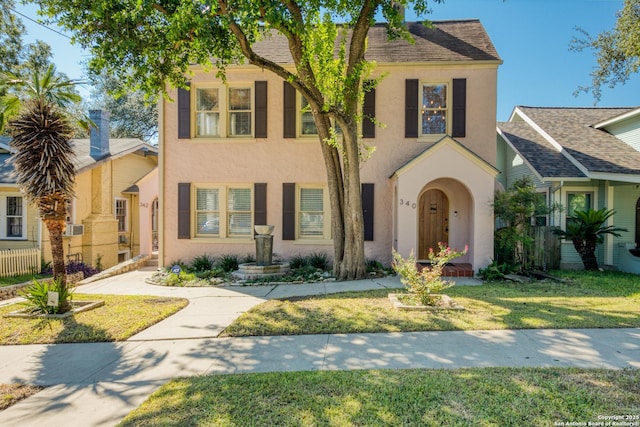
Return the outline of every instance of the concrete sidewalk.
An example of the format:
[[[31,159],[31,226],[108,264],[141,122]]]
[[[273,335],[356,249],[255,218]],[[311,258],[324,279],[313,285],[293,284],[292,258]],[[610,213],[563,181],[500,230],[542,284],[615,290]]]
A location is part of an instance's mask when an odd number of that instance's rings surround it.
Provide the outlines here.
[[[50,386],[43,391],[0,413],[0,426],[32,426],[55,425],[78,426],[113,426],[144,401],[152,392],[171,378],[192,375],[281,371],[404,368],[451,368],[505,366],[568,366],[617,369],[629,367],[640,368],[640,329],[540,330],[402,333],[380,334],[316,335],[278,337],[213,338],[243,311],[269,298],[324,293],[347,289],[395,288],[399,286],[397,279],[303,285],[214,288],[168,288],[144,284],[149,272],[136,271],[83,286],[79,291],[83,293],[129,293],[134,294],[184,296],[190,299],[189,307],[124,342],[112,343],[6,346],[0,347],[0,383],[20,382]]]

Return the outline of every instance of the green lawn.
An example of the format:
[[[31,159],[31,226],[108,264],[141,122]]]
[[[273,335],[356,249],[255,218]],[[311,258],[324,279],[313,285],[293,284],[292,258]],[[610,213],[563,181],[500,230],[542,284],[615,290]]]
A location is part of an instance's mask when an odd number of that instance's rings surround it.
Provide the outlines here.
[[[620,273],[602,273],[565,272],[557,273],[570,280],[570,283],[540,282],[527,284],[505,283],[493,283],[480,286],[457,286],[445,290],[456,302],[464,306],[467,310],[430,312],[400,311],[392,308],[387,296],[390,290],[354,292],[322,296],[269,301],[257,306],[241,316],[224,331],[223,336],[281,335],[308,334],[397,332],[402,331],[526,329],[531,328],[601,328],[640,327],[640,276]]]
[[[20,284],[33,281],[35,279],[39,279],[51,277],[50,275],[43,275],[39,274],[35,275],[31,274],[26,274],[24,275],[15,276],[7,277],[0,277],[0,287],[10,286],[11,285]]]
[[[206,376],[172,380],[156,392],[140,407],[128,415],[120,426],[439,426],[553,426],[555,422],[597,422],[600,416],[623,415],[640,416],[640,370],[609,371],[605,370],[484,368],[453,370],[396,370],[297,372]]]
[[[105,305],[86,312],[79,313],[62,320],[36,318],[32,319],[0,317],[2,324],[0,331],[0,345],[66,343],[122,341],[160,321],[189,304],[187,299],[143,296],[98,295],[74,294],[74,300],[105,300]],[[0,316],[22,308],[17,304],[0,308]]]

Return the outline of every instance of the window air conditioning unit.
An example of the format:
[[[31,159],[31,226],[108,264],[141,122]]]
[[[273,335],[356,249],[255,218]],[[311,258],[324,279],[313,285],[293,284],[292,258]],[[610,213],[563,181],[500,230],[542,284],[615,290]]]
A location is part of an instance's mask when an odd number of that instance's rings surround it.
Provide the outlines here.
[[[127,244],[128,242],[128,240],[126,235],[119,235],[119,243],[122,244]]]
[[[67,224],[66,231],[65,229],[64,236],[79,236],[84,234],[84,225],[82,224]]]

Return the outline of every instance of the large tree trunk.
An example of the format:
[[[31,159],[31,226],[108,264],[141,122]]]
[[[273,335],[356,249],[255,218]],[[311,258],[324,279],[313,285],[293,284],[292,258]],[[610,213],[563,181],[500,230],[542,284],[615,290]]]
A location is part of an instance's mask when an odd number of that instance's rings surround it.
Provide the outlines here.
[[[361,196],[360,163],[357,136],[357,127],[352,123],[343,134],[345,155],[343,159],[344,167],[344,174],[345,206],[343,211],[345,228],[345,253],[336,277],[343,280],[364,278],[366,274],[366,268],[364,248],[364,222]]]
[[[63,240],[63,236],[66,226],[66,213],[65,196],[58,194],[52,197],[40,199],[38,205],[40,212],[48,231],[50,241],[51,249],[53,272],[54,280],[60,283],[61,287],[67,287],[67,278],[64,257]],[[70,301],[66,300],[59,300],[59,312],[63,313],[71,309]]]

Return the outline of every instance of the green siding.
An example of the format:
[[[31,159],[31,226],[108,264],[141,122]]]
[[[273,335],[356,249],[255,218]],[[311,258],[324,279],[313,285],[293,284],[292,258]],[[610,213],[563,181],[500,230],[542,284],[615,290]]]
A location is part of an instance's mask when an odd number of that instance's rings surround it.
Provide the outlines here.
[[[640,188],[633,184],[623,184],[615,187],[614,198],[614,208],[616,212],[614,218],[615,226],[625,228],[629,231],[621,233],[621,237],[614,237],[613,258],[614,265],[618,265],[621,247],[626,243],[634,242],[635,238],[635,225],[636,203],[640,195]]]
[[[606,127],[606,130],[632,147],[636,150],[640,151],[640,116],[636,116],[634,117]]]

